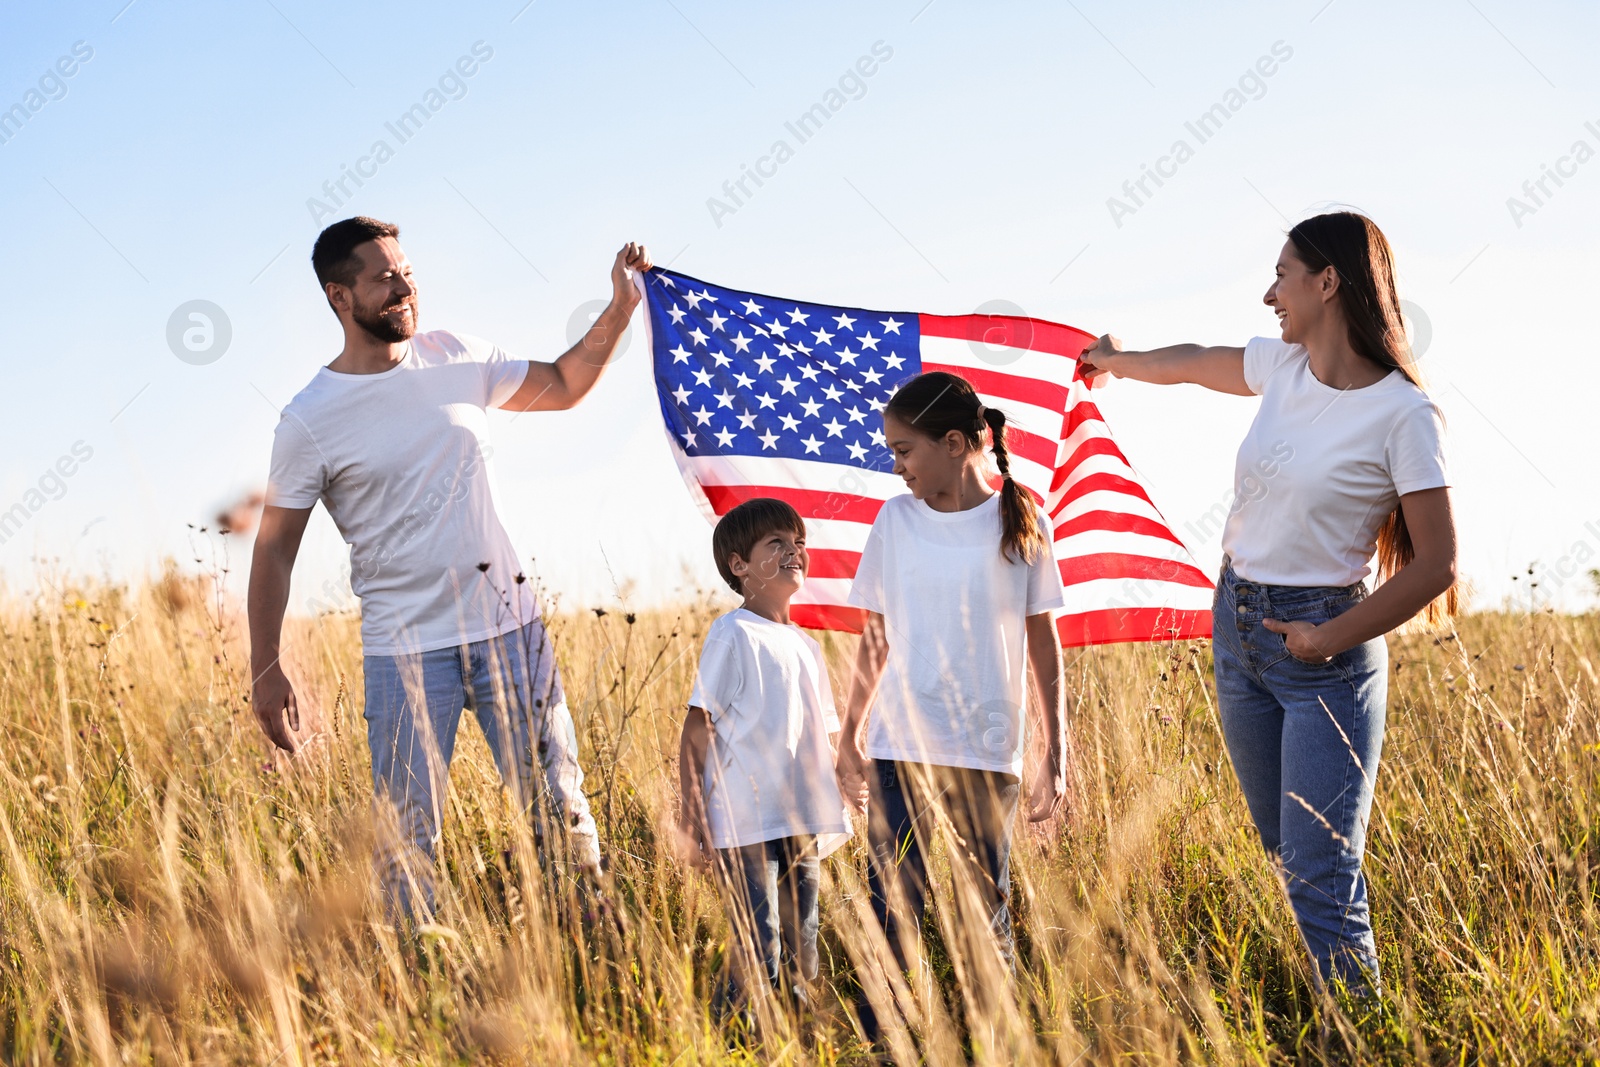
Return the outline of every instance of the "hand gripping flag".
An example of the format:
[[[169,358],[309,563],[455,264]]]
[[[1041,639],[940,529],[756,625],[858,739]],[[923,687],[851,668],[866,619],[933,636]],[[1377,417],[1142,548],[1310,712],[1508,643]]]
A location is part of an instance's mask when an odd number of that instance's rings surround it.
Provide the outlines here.
[[[807,522],[810,575],[790,607],[799,626],[860,632],[864,613],[845,602],[867,534],[883,500],[906,491],[884,442],[880,411],[899,385],[924,371],[949,371],[970,380],[984,402],[1006,412],[1012,475],[1042,502],[1051,520],[1067,604],[1056,620],[1063,646],[1209,636],[1212,585],[1171,529],[1114,441],[1077,370],[1077,355],[1096,338],[1073,327],[1022,317],[877,312],[736,291],[659,268],[639,274],[659,402],[672,452],[692,495],[712,522],[747,498],[774,497],[791,503]]]

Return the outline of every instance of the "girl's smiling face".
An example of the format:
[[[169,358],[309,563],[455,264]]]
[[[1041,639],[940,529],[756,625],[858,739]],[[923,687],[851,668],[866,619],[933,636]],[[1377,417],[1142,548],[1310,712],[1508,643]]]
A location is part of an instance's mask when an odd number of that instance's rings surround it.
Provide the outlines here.
[[[886,411],[884,415],[885,439],[894,459],[893,472],[902,477],[913,496],[920,500],[928,496],[947,492],[959,482],[970,451],[968,443],[961,433],[953,430],[940,439],[932,438],[914,429],[897,415]]]

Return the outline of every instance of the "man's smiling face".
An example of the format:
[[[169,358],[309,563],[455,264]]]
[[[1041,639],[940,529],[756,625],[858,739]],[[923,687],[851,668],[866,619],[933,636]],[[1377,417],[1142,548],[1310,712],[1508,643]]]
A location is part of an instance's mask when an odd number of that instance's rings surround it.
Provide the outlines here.
[[[413,280],[413,269],[395,238],[384,237],[358,245],[352,252],[358,263],[353,283],[346,287],[350,295],[351,315],[354,322],[380,341],[395,343],[407,340],[416,333],[418,326],[418,289]]]

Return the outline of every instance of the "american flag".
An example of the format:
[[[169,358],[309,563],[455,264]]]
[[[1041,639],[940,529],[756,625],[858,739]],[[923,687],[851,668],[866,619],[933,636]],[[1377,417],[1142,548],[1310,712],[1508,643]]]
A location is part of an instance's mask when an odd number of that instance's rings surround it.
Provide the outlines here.
[[[1070,326],[1021,317],[877,312],[737,291],[659,268],[639,275],[660,405],[671,449],[691,493],[712,522],[745,499],[770,496],[790,502],[807,522],[810,574],[790,608],[799,626],[860,632],[864,612],[845,603],[867,533],[884,499],[906,492],[883,438],[880,410],[900,384],[925,371],[946,370],[970,380],[985,404],[1006,412],[1012,475],[1043,503],[1051,519],[1067,603],[1056,622],[1064,646],[1209,636],[1212,584],[1161,515],[1142,480],[1119,450],[1076,368],[1076,356],[1096,338]]]

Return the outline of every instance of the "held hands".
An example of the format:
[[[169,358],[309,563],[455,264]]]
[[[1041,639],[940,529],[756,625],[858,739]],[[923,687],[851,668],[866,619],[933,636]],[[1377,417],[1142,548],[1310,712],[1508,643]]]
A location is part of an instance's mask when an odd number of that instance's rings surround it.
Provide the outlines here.
[[[870,792],[867,777],[872,763],[861,750],[859,740],[841,737],[835,767],[840,793],[847,807],[859,816],[866,816]]]
[[[632,280],[632,272],[650,270],[653,264],[647,249],[642,243],[629,242],[617,253],[611,272],[613,291],[611,305],[629,316],[640,300],[640,294]]]
[[[321,734],[320,721],[314,710],[306,708],[304,713],[292,685],[279,664],[275,663],[257,675],[252,688],[252,708],[265,734],[275,747],[294,755]]]
[[[1285,622],[1273,619],[1264,619],[1262,624],[1267,630],[1284,635],[1286,648],[1293,657],[1309,664],[1320,665],[1327,663],[1338,650],[1332,646],[1317,624],[1301,621]]]

